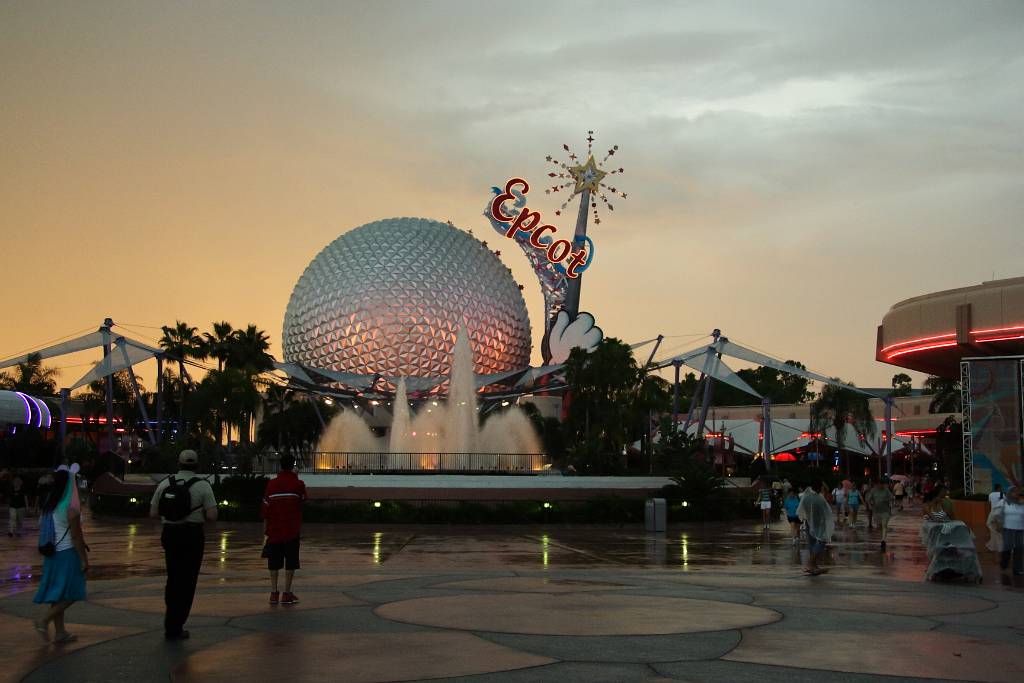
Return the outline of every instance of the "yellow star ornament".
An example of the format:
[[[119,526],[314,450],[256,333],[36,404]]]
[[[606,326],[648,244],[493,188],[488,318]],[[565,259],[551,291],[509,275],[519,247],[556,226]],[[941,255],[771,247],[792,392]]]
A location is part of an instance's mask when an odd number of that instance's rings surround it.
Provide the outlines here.
[[[578,164],[569,168],[568,170],[575,182],[575,186],[573,194],[578,194],[586,190],[597,193],[601,181],[608,173],[599,169],[593,156],[594,155],[590,155],[584,164]]]

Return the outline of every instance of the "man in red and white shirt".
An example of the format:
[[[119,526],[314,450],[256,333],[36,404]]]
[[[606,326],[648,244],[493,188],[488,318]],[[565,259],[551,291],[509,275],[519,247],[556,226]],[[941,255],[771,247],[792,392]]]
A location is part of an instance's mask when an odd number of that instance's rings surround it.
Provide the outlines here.
[[[267,483],[260,513],[265,521],[265,530],[267,541],[264,553],[268,560],[272,588],[270,604],[292,604],[300,602],[291,589],[295,570],[300,568],[299,553],[303,503],[307,498],[305,485],[293,470],[295,462],[294,456],[285,454],[280,457],[280,470],[277,476]],[[279,571],[285,568],[284,591],[282,596],[279,592]]]

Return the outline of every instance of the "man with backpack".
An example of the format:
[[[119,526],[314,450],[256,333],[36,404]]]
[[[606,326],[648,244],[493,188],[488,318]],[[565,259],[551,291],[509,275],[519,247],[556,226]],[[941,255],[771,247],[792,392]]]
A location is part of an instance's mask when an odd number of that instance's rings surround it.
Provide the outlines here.
[[[196,451],[185,449],[179,454],[179,471],[160,482],[151,501],[150,516],[162,518],[163,527],[161,542],[165,552],[167,579],[165,590],[165,639],[170,640],[182,640],[189,637],[189,632],[183,628],[191,610],[205,547],[204,521],[214,522],[217,518],[216,500],[212,487],[208,481],[196,475],[198,457]]]

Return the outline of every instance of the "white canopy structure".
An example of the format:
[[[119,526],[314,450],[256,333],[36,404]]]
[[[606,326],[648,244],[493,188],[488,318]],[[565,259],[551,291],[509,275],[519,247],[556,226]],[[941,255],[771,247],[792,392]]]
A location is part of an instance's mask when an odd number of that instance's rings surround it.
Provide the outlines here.
[[[721,360],[724,355],[824,384],[841,388],[874,398],[882,398],[885,402],[885,434],[893,434],[891,417],[892,403],[888,397],[880,396],[818,373],[812,372],[734,343],[716,329],[712,333],[712,343],[652,364],[653,368],[675,367],[673,419],[678,415],[680,368],[685,365],[701,373],[683,429],[690,434],[694,409],[698,402],[698,395],[703,391],[700,416],[692,433],[698,436],[703,435],[712,394],[714,381],[723,382],[762,400],[762,418],[757,431],[761,433],[760,425],[769,425],[768,429],[763,432],[764,443],[758,443],[758,450],[770,453],[781,452],[774,449],[776,433],[771,416],[770,400],[762,396],[750,387]],[[857,453],[857,444],[863,443],[854,430],[853,439],[847,439],[844,432],[843,448]],[[891,474],[891,461],[892,439],[884,441],[887,472]],[[877,439],[877,434],[865,435],[864,439]]]
[[[116,333],[112,329],[115,323],[108,317],[98,330],[39,350],[0,361],[0,369],[11,367],[28,361],[29,356],[38,356],[41,360],[94,349],[103,349],[103,359],[70,387],[61,389],[61,420],[60,427],[62,452],[65,445],[68,399],[71,391],[98,380],[106,380],[106,421],[109,443],[113,443],[113,430],[112,375],[145,361],[156,358],[158,365],[158,383],[162,382],[163,351],[138,341]],[[150,442],[155,445],[158,439],[150,424],[145,406],[134,373],[129,373],[137,401],[145,423]],[[157,395],[158,425],[162,419],[162,392],[158,387]],[[49,408],[45,414],[49,420]]]
[[[804,419],[778,419],[770,421],[769,447],[767,452],[773,455],[810,446],[816,441],[820,441],[830,448],[839,448],[835,427],[830,426],[818,440],[808,432],[808,421]],[[714,439],[730,440],[735,450],[751,455],[765,452],[762,445],[763,421],[755,419],[716,420],[714,427]],[[852,424],[845,424],[842,449],[870,457],[877,457],[884,454],[886,441],[878,431],[874,435],[859,434]],[[908,439],[894,436],[894,445],[898,449],[911,444]],[[692,423],[687,429],[688,434],[696,436],[698,425]]]

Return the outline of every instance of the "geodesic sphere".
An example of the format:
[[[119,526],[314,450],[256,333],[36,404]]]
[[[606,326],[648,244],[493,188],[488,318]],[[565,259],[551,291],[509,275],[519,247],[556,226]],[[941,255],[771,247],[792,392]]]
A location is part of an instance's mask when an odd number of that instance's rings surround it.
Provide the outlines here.
[[[486,246],[469,234],[442,222],[416,218],[391,218],[363,225],[338,237],[310,262],[293,290],[284,318],[283,347],[285,361],[333,370],[401,377],[435,377],[449,375],[456,334],[462,325],[468,330],[477,373],[496,373],[528,367],[531,353],[531,329],[523,296],[509,269]]]

